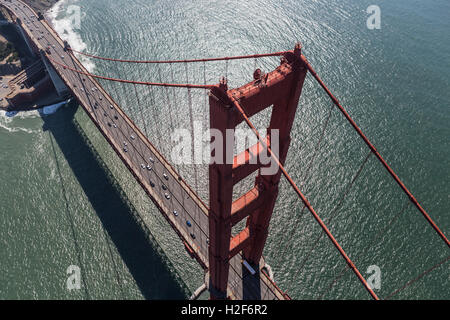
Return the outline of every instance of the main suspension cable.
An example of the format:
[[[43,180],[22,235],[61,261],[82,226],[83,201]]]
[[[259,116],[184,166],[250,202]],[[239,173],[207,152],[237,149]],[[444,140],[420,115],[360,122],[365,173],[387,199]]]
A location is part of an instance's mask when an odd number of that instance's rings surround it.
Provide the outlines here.
[[[245,112],[239,103],[232,95],[228,93],[228,96],[231,101],[233,105],[240,113],[244,119],[247,124],[255,134],[262,145],[269,153],[272,158],[280,169],[282,173],[288,181],[291,186],[319,224],[328,237],[342,256],[346,261],[361,282],[369,293],[375,300],[380,300],[376,294],[367,282],[355,265],[331,233],[328,228],[309,202],[300,190],[279,160],[277,156],[273,153],[271,149],[264,141],[258,131],[249,119]]]
[[[214,58],[194,59],[174,60],[132,60],[122,59],[108,58],[86,53],[81,52],[71,48],[67,48],[72,52],[86,56],[91,58],[108,61],[127,63],[152,64],[177,63],[193,63],[202,62],[221,61],[236,60],[256,58],[267,57],[281,56],[285,55],[288,51],[276,52],[272,53],[260,54],[247,55],[237,56],[224,57]]]
[[[318,75],[317,73],[308,61],[304,55],[301,55],[301,59],[308,70],[313,76],[320,85],[325,91],[330,98],[349,122],[366,144],[371,150],[404,192],[410,199],[428,222],[447,245],[450,248],[450,242],[444,234],[439,228],[429,215],[422,207],[417,200],[407,188],[380,154],[351,117],[327,87]]]
[[[207,85],[185,84],[161,83],[150,82],[136,81],[120,79],[112,78],[93,74],[81,71],[56,61],[48,56],[47,56],[49,60],[58,65],[64,68],[83,75],[92,77],[94,78],[106,80],[115,82],[133,84],[150,86],[169,87],[183,88],[198,89],[211,89],[217,86],[215,85]]]
[[[406,211],[407,207],[407,205],[405,205],[400,212],[393,217],[390,221],[387,226],[380,231],[378,233],[366,246],[362,252],[358,254],[357,259],[361,259],[365,258],[368,252],[368,251],[378,239],[380,237],[384,234],[389,231],[401,215]],[[319,297],[319,300],[323,300],[322,299],[333,287],[347,272],[349,270],[347,265],[345,266],[340,273],[330,284],[321,294]]]
[[[305,57],[301,54],[301,59],[316,80],[326,92],[333,102],[340,110],[358,134],[363,140],[374,154],[408,197],[444,242],[450,247],[450,242],[448,239],[403,183],[372,144],[323,82],[309,63]],[[238,102],[231,96],[229,96],[234,106],[241,114],[246,122],[258,138],[262,145],[269,153],[280,169],[281,171],[304,204],[312,214],[325,233],[335,246],[370,294],[374,299],[378,298],[354,264],[336,240],[320,217],[315,211],[309,202],[289,175],[280,161],[267,145],[251,122]],[[94,78],[115,82],[139,85],[179,88],[188,88],[188,94],[190,94],[190,89],[211,89],[218,86],[214,85],[206,85],[163,83],[147,82],[110,78],[78,70],[56,61],[48,55],[47,57],[53,63],[76,73]],[[203,59],[177,60],[162,60],[158,61],[154,60],[144,61],[106,58],[79,52],[70,48],[72,52],[84,55],[89,57],[108,61],[112,61],[128,63],[183,63],[231,60],[254,58],[255,60],[261,57],[280,56],[285,55],[288,51],[265,54],[241,56]]]
[[[328,220],[327,223],[331,223],[333,219],[337,214],[339,209],[343,203],[355,182],[358,178],[362,172],[372,153],[370,150],[369,152],[362,162],[359,168],[354,176],[350,182],[345,189],[343,194],[342,194],[338,203],[332,211]],[[305,266],[310,257],[317,247],[316,245],[321,239],[324,233],[320,233],[316,240],[314,242],[314,246],[311,247],[303,261],[297,271],[295,277],[296,278],[300,272]]]
[[[334,107],[333,105],[330,109],[325,121],[320,135],[313,152],[313,155],[306,169],[304,178],[302,180],[302,185],[308,178],[309,180],[309,175],[313,166],[314,162],[319,150],[331,117]],[[303,206],[301,213],[296,217],[296,221],[294,223],[293,229],[291,230],[290,235],[287,239],[291,239],[295,234],[297,230],[304,212],[306,206]],[[281,252],[281,261],[283,261],[285,252],[289,246],[287,241],[284,248]]]

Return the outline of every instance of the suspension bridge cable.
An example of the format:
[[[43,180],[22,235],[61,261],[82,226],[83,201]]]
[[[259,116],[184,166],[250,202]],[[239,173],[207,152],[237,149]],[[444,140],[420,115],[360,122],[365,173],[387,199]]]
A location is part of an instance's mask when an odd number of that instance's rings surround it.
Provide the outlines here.
[[[177,100],[177,97],[175,88],[172,88],[172,94],[174,106],[173,110],[170,110],[170,120],[172,124],[172,128],[174,128],[173,123],[173,117],[172,113],[175,112],[175,117],[178,113],[179,107]],[[171,80],[173,84],[175,82],[174,78],[174,74],[172,64],[169,64],[170,68]],[[180,169],[180,165],[178,164],[175,165],[177,171],[181,176]],[[169,96],[169,94],[167,91],[167,96]],[[177,125],[178,123],[178,118],[177,120]]]
[[[289,51],[276,52],[272,53],[260,54],[247,55],[237,56],[224,57],[214,58],[194,59],[174,60],[132,60],[122,59],[108,58],[82,52],[69,48],[69,50],[75,53],[88,57],[101,60],[108,61],[127,63],[152,64],[178,63],[193,63],[202,62],[221,61],[236,60],[256,58],[265,57],[282,56],[289,52]]]
[[[371,150],[404,192],[410,199],[428,222],[449,248],[450,246],[450,242],[448,239],[425,210],[422,207],[417,200],[407,188],[380,154],[351,117],[347,112],[342,106],[337,99],[331,92],[308,61],[304,55],[301,55],[301,59],[308,70],[324,90],[333,102],[339,109],[344,116]]]
[[[133,122],[137,124],[138,122],[137,110],[135,110],[136,106],[137,103],[133,104],[131,99],[130,98],[130,103],[129,107],[130,113],[130,117],[131,117]],[[129,94],[128,94],[126,98],[129,98]],[[127,92],[126,88],[124,91]]]
[[[122,93],[122,97],[121,95],[118,95],[118,101],[124,99],[125,101],[125,98],[123,98],[127,95],[125,94],[123,86],[121,86],[121,83],[116,82],[112,82],[112,84],[117,86],[118,88],[117,90],[116,88],[116,94],[118,94],[119,89]],[[117,64],[113,64],[114,68],[115,73],[116,71],[117,76],[120,80],[121,77],[121,74],[119,68]]]
[[[189,118],[191,129],[192,135],[194,135],[195,134],[194,129],[193,109],[191,92],[190,88],[187,88],[188,97],[189,114]],[[191,139],[192,157],[193,160],[194,174],[195,189],[198,194],[198,175],[195,156],[195,143],[194,139]],[[187,63],[185,63],[186,81],[189,82],[188,66]]]
[[[205,127],[205,128],[209,128],[209,112],[208,95],[209,91],[205,89],[204,92],[204,115],[202,120],[203,120]],[[203,184],[204,188],[205,196],[206,201],[209,201],[209,174],[205,174],[205,183]],[[206,64],[207,63],[203,62],[203,82],[205,86],[207,82],[206,77]]]
[[[128,102],[130,109],[133,110],[132,104],[132,100],[130,97],[130,93],[128,87],[122,83],[119,84],[122,86],[125,97],[125,103],[127,103]],[[127,67],[122,64],[118,64],[118,68],[120,72],[121,75],[133,74],[132,71],[134,71],[130,68],[128,71],[126,68]],[[118,78],[120,79],[123,77],[121,76]],[[132,75],[132,78],[134,78],[134,75]]]
[[[160,128],[161,121],[158,121],[158,114],[155,110],[156,104],[155,97],[152,86],[148,86],[149,97],[151,102],[151,112],[153,116],[154,124],[156,134],[158,142],[159,148],[159,150],[162,150],[162,144],[161,146],[162,136]]]
[[[340,206],[342,205],[345,199],[352,187],[354,183],[357,179],[363,170],[364,167],[370,157],[372,153],[370,150],[368,154],[366,157],[363,161],[357,172],[351,181],[346,188],[339,201],[335,208],[332,211],[329,219],[326,223],[331,223],[332,220],[336,215]],[[317,239],[315,240],[314,245],[310,249],[297,271],[295,277],[297,277],[300,271],[305,267],[306,263],[309,259],[316,248],[315,244],[319,242],[321,239],[324,233],[320,233]]]
[[[329,109],[329,111],[328,115],[326,119],[322,130],[318,141],[314,150],[313,155],[309,163],[305,172],[305,176],[303,180],[303,182],[307,182],[305,181],[307,180],[313,165],[315,159],[317,155],[319,150],[327,128],[329,123],[329,121],[332,115],[333,107]]]
[[[396,290],[390,294],[385,298],[385,300],[389,300],[390,299],[397,294],[422,278],[426,275],[430,273],[438,267],[450,260],[450,255],[444,259],[425,271],[415,278],[409,281],[404,285],[400,288]]]
[[[408,205],[406,204],[399,213],[394,216],[390,221],[386,227],[379,231],[377,235],[367,244],[363,251],[359,254],[358,253],[357,260],[362,259],[367,255],[368,249],[372,247],[376,240],[384,234],[386,234],[390,230],[397,220],[405,211]],[[319,298],[320,301],[333,287],[348,271],[348,266],[345,266],[341,272],[331,283],[321,294]]]
[[[204,100],[204,114],[207,115],[208,113],[208,106],[207,102],[208,94],[208,90],[205,89]],[[202,84],[206,85],[206,64],[207,63],[203,62],[203,79],[204,83]]]
[[[173,96],[174,107],[175,115],[178,114],[178,108],[179,108],[176,91],[175,88],[172,88],[172,98]],[[171,64],[170,67],[171,79],[172,83],[175,83],[173,68]],[[205,84],[206,86],[206,83]]]
[[[273,153],[271,149],[264,141],[258,131],[251,122],[241,106],[237,100],[229,93],[227,93],[229,98],[234,106],[239,112],[247,124],[252,130],[262,145],[264,149],[266,149],[292,187],[311,213],[322,229],[326,234],[336,248],[352,269],[355,274],[366,289],[372,297],[374,299],[379,300],[378,296],[375,293],[369,285],[356,266],[343,249],[331,233],[328,228],[309,202],[300,190],[279,160],[277,156]]]
[[[149,86],[170,87],[178,88],[201,89],[211,89],[217,86],[215,85],[207,85],[185,84],[161,83],[137,81],[118,79],[97,75],[90,73],[84,72],[70,67],[55,60],[48,56],[47,57],[48,59],[57,65],[74,72],[87,76],[94,78],[123,83],[143,85]]]
[[[296,218],[292,229],[288,236],[285,238],[288,239],[285,244],[283,248],[283,250],[281,250],[280,259],[280,261],[283,261],[284,257],[285,254],[289,244],[289,241],[293,238],[296,233],[297,229],[298,228],[304,214],[304,212],[306,207],[304,204],[303,207],[300,213]],[[298,206],[297,204],[296,209]]]
[[[228,60],[226,60],[225,63],[225,78],[228,79]]]
[[[148,134],[147,127],[143,111],[143,106],[142,106],[139,98],[138,93],[136,86],[136,84],[133,84],[136,97],[138,105],[140,110],[141,116],[143,123],[144,127],[144,131],[147,138],[148,138]]]
[[[121,96],[119,94],[118,90],[119,84],[114,82],[109,82],[107,83],[111,83],[113,89],[115,94],[116,94],[116,99],[114,100],[118,101],[119,101],[119,100]],[[117,75],[117,77],[121,78],[120,77],[119,72],[117,67],[118,66],[114,65],[115,67],[114,71],[116,71]]]
[[[315,158],[317,155],[319,148],[320,150],[321,143],[324,137],[330,119],[332,114],[333,108],[332,106],[329,111],[328,115],[326,119],[318,141],[314,149],[313,155],[309,163],[305,172],[305,175],[302,181],[302,185],[308,178],[308,176],[313,165]],[[304,212],[305,206],[303,206],[302,210],[299,216],[296,217],[293,229],[291,229],[290,235],[286,239],[290,239],[294,236],[299,225]],[[286,249],[287,251],[288,243],[290,242],[286,242],[286,243],[283,250],[281,251],[282,253],[280,256],[281,261],[283,261],[284,256]]]
[[[174,125],[172,115],[173,108],[172,104],[170,100],[168,89],[167,87],[164,87],[165,94],[167,106],[169,110],[169,117],[171,128],[174,128]],[[159,81],[162,82],[161,71],[159,64],[158,66],[158,71]]]
[[[187,209],[185,206],[184,201],[184,199],[183,198],[181,203],[180,201],[174,193],[173,196],[179,203],[182,209],[183,210],[184,210],[189,218],[196,224],[198,223],[194,222],[198,220],[193,219],[193,218],[191,214]],[[136,152],[138,156],[142,158],[142,160],[146,161],[146,159],[144,155],[142,154],[140,150],[136,149]],[[127,136],[127,133],[123,132],[121,127],[119,125],[118,127],[118,131],[119,129],[122,133],[122,135]],[[164,183],[164,182],[161,177],[160,177],[156,175],[156,178],[159,179],[160,183]],[[202,233],[206,235],[202,229],[200,227],[199,229]],[[88,98],[89,100],[89,96],[88,94]]]
[[[92,95],[88,94],[89,90],[86,86],[82,79],[81,75],[78,74],[78,76],[79,80],[82,85],[82,89],[83,89],[86,95],[87,101],[88,99],[89,105],[93,106],[92,105],[91,98],[91,96]],[[95,109],[91,109],[93,116],[96,120],[98,122],[99,122],[96,110]],[[73,56],[69,56],[71,57],[71,61],[74,66],[75,64],[73,57],[74,58]]]
[[[170,128],[174,129],[172,114],[173,109],[172,106],[168,92],[168,88],[166,87],[164,87],[164,93],[161,93],[164,98],[165,95],[165,100],[166,106],[164,106],[168,108],[168,111],[170,124]],[[158,73],[159,81],[162,82],[161,71],[160,65],[158,65]],[[165,145],[165,150],[168,151],[168,149],[170,150],[169,140]]]
[[[141,116],[142,122],[144,126],[144,132],[146,137],[148,138],[148,134],[146,121],[146,117],[144,117],[144,108],[139,98],[138,90],[136,84],[133,84],[134,89],[134,93],[135,93],[138,106]],[[139,75],[139,71],[141,71],[140,69],[136,69],[138,75]],[[136,123],[138,123],[137,121]]]

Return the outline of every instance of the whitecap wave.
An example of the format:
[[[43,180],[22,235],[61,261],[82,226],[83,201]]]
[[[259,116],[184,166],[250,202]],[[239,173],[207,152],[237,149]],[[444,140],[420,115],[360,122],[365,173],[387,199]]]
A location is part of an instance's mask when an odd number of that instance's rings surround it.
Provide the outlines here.
[[[40,116],[39,111],[37,108],[36,110],[22,111],[8,111],[0,110],[0,119],[4,119],[4,123],[9,123],[13,121],[13,118],[18,119],[27,119],[36,118]]]
[[[74,26],[72,17],[67,14],[67,9],[72,5],[76,4],[79,0],[59,0],[53,7],[47,11],[46,16],[47,20],[51,23],[53,27],[62,39],[67,41],[73,49],[81,52],[87,48],[86,43],[82,40],[81,36],[77,31]],[[95,64],[92,60],[86,57],[79,57],[79,59],[88,71],[92,73],[95,68]]]
[[[14,114],[14,113],[3,111],[5,110],[0,110],[0,128],[5,130],[9,132],[9,133],[24,132],[29,133],[33,133],[33,130],[14,125],[13,123],[14,119],[18,117],[22,119],[28,115],[23,115],[22,116],[20,112]],[[38,114],[38,112],[37,111],[33,111],[33,115]]]
[[[55,113],[61,107],[65,105],[71,101],[71,99],[68,100],[64,101],[34,110],[26,111],[8,111],[0,110],[0,128],[1,128],[11,133],[20,132],[32,133],[37,132],[17,125],[17,120],[31,119],[36,118],[42,116],[47,116]]]

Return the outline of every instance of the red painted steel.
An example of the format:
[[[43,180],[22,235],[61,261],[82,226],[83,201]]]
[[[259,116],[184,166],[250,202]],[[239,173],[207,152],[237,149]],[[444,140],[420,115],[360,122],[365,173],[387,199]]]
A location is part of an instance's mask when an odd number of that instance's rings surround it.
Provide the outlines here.
[[[233,186],[231,177],[232,175],[232,165],[228,164],[231,160],[226,155],[226,151],[221,154],[216,154],[218,151],[211,149],[211,156],[215,157],[218,163],[210,164],[209,169],[210,193],[209,224],[209,262],[210,284],[209,286],[212,299],[226,299],[229,270],[229,256],[232,226],[229,218],[231,213]],[[225,138],[227,129],[234,129],[235,117],[236,115],[231,108],[222,102],[227,88],[224,81],[215,89],[211,90],[209,101],[210,109],[210,128],[219,130],[224,140],[222,145],[224,150],[232,150],[235,142]]]
[[[275,160],[281,171],[288,181],[292,187],[296,192],[305,205],[312,214],[315,219],[346,261],[349,266],[353,271],[369,293],[374,299],[379,300],[378,296],[374,292],[355,265],[331,233],[320,217],[315,211],[312,206],[289,175],[280,161],[274,154],[271,150],[263,141],[263,139],[245,113],[239,102],[234,99],[232,101],[234,107],[240,112],[243,117],[245,121],[268,151],[273,159]]]
[[[404,184],[391,168],[358,126],[327,87],[307,60],[305,56],[302,55],[301,58],[307,68],[316,80],[320,85],[326,92],[333,102],[336,105],[358,134],[372,151],[378,159],[404,192],[410,199],[416,207],[445,243],[450,247],[450,243],[448,239],[429,215],[423,208],[412,194],[407,188]]]
[[[280,158],[285,161],[290,142],[290,134],[306,73],[300,58],[300,46],[293,51],[285,52],[285,56],[276,70],[266,75],[259,71],[255,72],[254,81],[238,89],[228,90],[225,80],[210,92],[210,128],[219,130],[223,137],[227,137],[227,130],[233,130],[244,119],[231,105],[236,98],[244,102],[246,109],[255,114],[273,105],[272,115],[264,145],[258,143],[236,156],[230,157],[234,148],[234,141],[224,139],[224,150],[227,150],[220,162],[211,164],[209,169],[210,181],[210,211],[209,215],[210,237],[209,252],[211,297],[225,299],[228,282],[229,260],[243,250],[244,259],[254,266],[259,266],[268,233],[268,227],[278,193],[278,185],[281,173],[275,166],[275,174],[263,175],[260,171],[255,180],[255,187],[236,201],[232,202],[233,188],[240,180],[267,165],[261,163],[259,155],[266,150],[263,146],[272,145],[274,129],[279,130]],[[247,217],[246,227],[237,236],[231,237],[232,227]]]
[[[174,60],[132,60],[122,59],[108,58],[94,55],[85,53],[69,48],[72,52],[83,55],[87,57],[106,61],[127,63],[148,64],[154,64],[177,63],[189,63],[204,62],[221,61],[236,60],[256,58],[269,57],[278,56],[282,56],[286,54],[286,51],[272,53],[247,55],[226,57],[212,58],[196,59]]]
[[[148,82],[136,81],[119,79],[101,76],[88,73],[77,70],[59,62],[58,62],[49,55],[46,55],[48,59],[55,64],[72,71],[86,76],[90,76],[94,78],[106,80],[116,82],[132,84],[151,86],[168,87],[184,88],[199,89],[212,89],[216,85],[206,85],[184,84],[162,83]]]
[[[225,297],[228,274],[228,260],[243,249],[244,257],[256,265],[261,256],[267,235],[267,229],[278,192],[278,182],[282,173],[290,184],[361,282],[374,299],[378,299],[361,274],[283,167],[290,140],[289,135],[302,87],[304,78],[300,80],[292,68],[292,58],[299,54],[301,63],[313,76],[381,163],[445,243],[450,247],[450,243],[448,239],[403,183],[327,87],[304,56],[299,50],[253,55],[205,59],[150,61],[129,60],[106,58],[79,52],[69,48],[73,52],[102,60],[129,63],[183,63],[232,60],[276,56],[283,56],[281,67],[277,68],[277,73],[264,74],[255,71],[255,81],[237,89],[227,90],[225,82],[220,85],[201,85],[145,82],[110,78],[79,71],[71,68],[48,57],[55,64],[84,75],[99,79],[124,83],[152,86],[211,89],[210,107],[211,117],[211,128],[216,128],[221,130],[234,129],[239,122],[245,121],[257,136],[259,141],[253,148],[235,157],[233,165],[210,166],[210,272],[213,297]],[[258,175],[254,188],[233,203],[231,195],[235,184],[259,168],[248,161],[252,154],[261,154],[261,147],[266,150],[279,167],[279,173],[269,178]],[[279,157],[272,152],[270,144],[271,134],[263,139],[248,118],[268,107],[268,105],[274,104],[274,111],[269,128],[281,128],[280,139],[281,145]],[[247,216],[247,227],[235,237],[231,237],[231,227]],[[244,164],[236,164],[239,158],[244,160]],[[283,103],[278,102],[278,97],[284,97]],[[285,83],[297,83],[297,86],[290,86]],[[262,195],[270,200],[261,201]],[[274,113],[283,115],[274,117]],[[225,164],[230,162],[223,158]],[[230,104],[235,108],[228,108]],[[259,206],[265,209],[260,211]]]

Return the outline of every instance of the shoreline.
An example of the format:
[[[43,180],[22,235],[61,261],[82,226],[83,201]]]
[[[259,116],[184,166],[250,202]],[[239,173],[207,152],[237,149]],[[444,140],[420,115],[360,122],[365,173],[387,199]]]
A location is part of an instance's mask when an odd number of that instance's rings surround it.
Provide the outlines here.
[[[1,93],[0,105],[0,109],[6,111],[16,110],[17,111],[27,111],[34,110],[56,103],[61,102],[61,100],[55,97],[53,91],[51,93],[41,96],[33,103],[26,103],[22,105],[13,106],[5,100],[7,92]],[[21,40],[15,38],[7,37],[3,43],[7,44],[11,43],[13,47],[21,48],[18,60],[20,64],[20,70],[15,69],[13,73],[5,72],[5,70],[0,71],[1,78],[6,80],[6,88],[11,87],[9,80],[13,79],[23,72],[32,63],[31,58],[22,47],[24,46]],[[40,13],[46,17],[46,19],[50,25],[52,24],[47,15],[47,13],[54,5],[61,0],[21,0],[28,5],[38,14]],[[8,66],[2,66],[5,68]]]
[[[43,14],[44,14],[50,9],[58,2],[61,0],[21,0],[24,2],[32,8],[36,13],[40,12]]]

